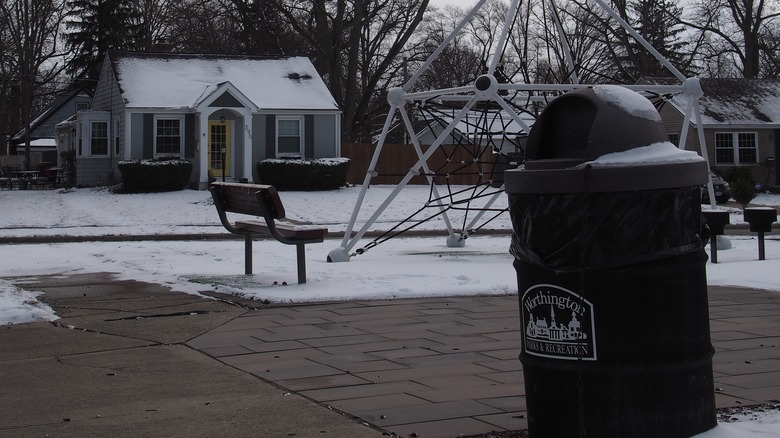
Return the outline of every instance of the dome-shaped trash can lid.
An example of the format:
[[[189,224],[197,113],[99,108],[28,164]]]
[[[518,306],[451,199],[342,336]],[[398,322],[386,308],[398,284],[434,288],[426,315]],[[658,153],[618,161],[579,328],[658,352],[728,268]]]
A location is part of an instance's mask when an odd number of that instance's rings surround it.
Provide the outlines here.
[[[532,168],[534,160],[556,160],[568,164],[592,160],[609,153],[619,152],[667,140],[667,135],[658,112],[650,101],[638,93],[620,86],[610,85],[598,85],[571,91],[559,97],[549,104],[536,121],[531,129],[526,146],[526,159]]]

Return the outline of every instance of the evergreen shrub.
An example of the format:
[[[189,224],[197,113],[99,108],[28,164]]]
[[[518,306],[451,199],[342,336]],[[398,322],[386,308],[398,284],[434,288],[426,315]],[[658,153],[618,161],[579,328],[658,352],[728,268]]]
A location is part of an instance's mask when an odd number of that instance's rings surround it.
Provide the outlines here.
[[[129,193],[162,192],[182,190],[188,185],[191,175],[193,166],[190,161],[180,159],[168,160],[130,160],[120,161],[118,165],[122,178],[124,192]]]
[[[728,169],[724,172],[724,177],[729,183],[731,190],[731,195],[734,200],[741,205],[744,210],[757,195],[756,184],[751,167],[736,166]]]
[[[261,183],[274,186],[279,190],[334,190],[346,185],[347,173],[350,162],[349,158],[323,158],[319,159],[267,159],[257,163],[257,168]]]

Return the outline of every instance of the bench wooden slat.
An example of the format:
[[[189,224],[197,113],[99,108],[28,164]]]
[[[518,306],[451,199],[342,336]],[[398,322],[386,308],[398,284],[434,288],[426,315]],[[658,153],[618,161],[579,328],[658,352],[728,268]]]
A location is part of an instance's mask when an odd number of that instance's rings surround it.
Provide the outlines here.
[[[223,207],[225,211],[242,214],[265,217],[262,208],[255,194],[259,192],[263,193],[262,199],[270,214],[273,219],[281,219],[285,218],[285,211],[278,193],[275,187],[268,185],[240,184],[233,183],[213,183],[212,186],[218,186],[224,199]]]
[[[285,223],[276,223],[276,229],[282,233],[285,237],[302,240],[323,239],[327,233],[327,229],[313,226],[287,224]],[[240,230],[246,230],[263,234],[271,234],[266,223],[254,221],[235,221],[235,227]]]

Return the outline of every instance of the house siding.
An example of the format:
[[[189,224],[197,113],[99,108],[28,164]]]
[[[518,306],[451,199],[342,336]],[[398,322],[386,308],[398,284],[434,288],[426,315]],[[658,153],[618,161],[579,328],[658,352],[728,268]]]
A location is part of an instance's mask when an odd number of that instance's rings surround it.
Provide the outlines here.
[[[772,160],[774,163],[774,184],[780,187],[780,129],[774,129],[774,153],[769,160],[767,160],[768,167],[771,169]],[[771,180],[771,177],[768,179]]]
[[[81,158],[77,160],[78,166],[76,174],[76,186],[86,186],[105,185],[120,177],[116,169],[116,161],[109,158]]]
[[[335,115],[314,115],[311,132],[313,137],[313,148],[311,156],[319,158],[323,158],[336,157],[339,146],[337,143],[338,135],[336,131],[336,124]]]
[[[144,114],[136,113],[131,113],[129,117],[131,120],[130,127],[131,131],[130,134],[131,144],[128,146],[130,151],[129,158],[130,159],[138,160],[143,159],[143,130]]]
[[[109,113],[109,157],[105,159],[107,163],[96,163],[92,161],[103,161],[104,159],[91,158],[78,165],[79,171],[85,179],[89,175],[93,175],[91,182],[85,181],[86,185],[114,183],[122,178],[116,163],[127,157],[125,146],[125,138],[121,134],[124,130],[126,124],[124,118],[125,108],[123,99],[109,60],[107,57],[102,66],[101,72],[92,102],[91,111],[105,111]],[[101,178],[101,169],[105,169],[105,166],[112,166],[111,172],[104,172],[113,179]],[[79,181],[83,177],[79,175]]]
[[[76,113],[76,107],[77,103],[82,103],[91,104],[91,97],[80,95],[75,96],[63,105],[53,111],[47,116],[45,121],[33,129],[31,134],[31,138],[53,138],[56,136],[55,129],[55,125],[72,116]]]
[[[717,171],[725,171],[734,166],[730,164],[720,164],[716,162],[715,147],[715,132],[755,132],[758,144],[758,164],[745,164],[741,166],[751,167],[751,171],[756,181],[765,182],[777,181],[777,171],[772,168],[771,159],[769,165],[766,161],[768,157],[776,157],[778,152],[776,144],[776,130],[771,127],[764,127],[737,125],[724,124],[717,126],[704,126],[704,139],[710,166]],[[669,133],[681,134],[684,120],[684,115],[670,105],[665,105],[660,112],[663,123]],[[698,131],[692,123],[689,128],[686,143],[686,149],[694,151],[701,154],[698,137]]]
[[[264,158],[275,158],[275,131],[276,115],[267,115],[266,118],[265,143],[265,151]]]

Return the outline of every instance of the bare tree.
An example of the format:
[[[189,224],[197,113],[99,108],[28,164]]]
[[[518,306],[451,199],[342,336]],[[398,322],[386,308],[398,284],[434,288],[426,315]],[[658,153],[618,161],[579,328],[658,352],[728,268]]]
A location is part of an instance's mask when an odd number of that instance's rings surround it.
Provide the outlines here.
[[[180,18],[173,14],[183,9],[177,7],[182,3],[181,0],[132,0],[128,2],[136,12],[130,15],[131,27],[136,29],[136,37],[135,46],[138,51],[153,51],[160,43],[167,42],[170,36],[172,26]]]
[[[614,73],[615,69],[608,45],[603,23],[607,20],[602,12],[594,7],[593,3],[561,2],[556,4],[544,2],[541,11],[537,33],[538,44],[532,53],[534,69],[533,77],[535,82],[552,83],[576,82],[581,83],[604,83]]]
[[[760,63],[763,77],[776,79],[780,77],[780,26],[773,26],[765,29],[760,40]]]
[[[278,8],[290,25],[306,42],[311,49],[310,55],[343,112],[344,139],[367,139],[371,133],[371,122],[387,103],[382,101],[387,89],[398,82],[394,75],[402,69],[404,48],[422,19],[429,0],[279,0]]]
[[[9,26],[6,22],[8,18],[4,15],[0,15],[0,141],[2,141],[0,155],[5,154],[7,140],[11,133],[17,130],[19,126],[18,107],[18,84],[16,80],[16,66],[15,57],[11,48],[11,39],[8,32]]]
[[[771,37],[777,34],[780,23],[780,5],[773,0],[697,0],[693,3],[692,14],[681,21],[690,27],[706,34],[706,59],[708,73],[713,76],[731,76],[738,72],[744,78],[763,77],[761,65],[762,58],[772,60],[777,54],[769,52],[772,48]]]
[[[418,79],[413,88],[415,90],[434,90],[460,86],[472,83],[482,73],[485,63],[480,54],[473,47],[468,36],[462,33],[455,36],[451,43],[444,48],[441,54]],[[411,73],[420,68],[422,64],[443,42],[457,25],[464,19],[466,12],[458,8],[450,6],[442,9],[434,8],[429,9],[428,15],[418,29],[415,39],[418,43],[417,50],[408,56],[403,76],[403,83],[410,77]]]
[[[578,39],[579,43],[589,47],[589,53],[597,56],[599,68],[589,70],[598,77],[597,82],[634,83],[643,77],[654,76],[670,76],[668,69],[635,38],[626,28],[622,26],[602,8],[590,2],[576,0],[580,11],[568,14],[577,21],[580,31],[594,40],[590,42]],[[687,76],[692,76],[695,72],[694,63],[699,41],[689,40],[685,35],[685,30],[678,20],[683,11],[674,0],[612,0],[612,8],[617,15],[634,30],[668,61]]]
[[[234,53],[235,44],[233,40],[234,33],[233,22],[218,0],[185,0],[174,6],[173,14],[177,19],[171,25],[168,37],[174,51],[188,53]]]
[[[7,27],[8,49],[12,55],[10,66],[14,79],[19,84],[20,114],[24,131],[25,154],[24,165],[29,170],[30,162],[30,135],[33,112],[33,103],[50,85],[64,69],[63,56],[58,42],[63,16],[63,6],[59,0],[1,0],[0,5],[0,14]]]

